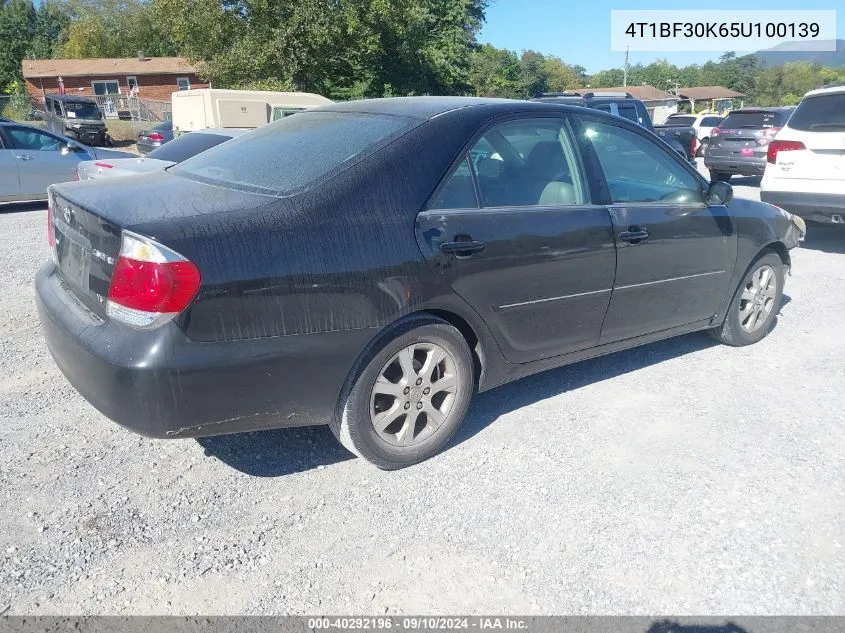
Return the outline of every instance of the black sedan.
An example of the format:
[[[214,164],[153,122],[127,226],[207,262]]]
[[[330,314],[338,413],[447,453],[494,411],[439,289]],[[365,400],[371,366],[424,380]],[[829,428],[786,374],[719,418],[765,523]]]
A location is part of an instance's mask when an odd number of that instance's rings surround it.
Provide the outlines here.
[[[748,345],[764,338],[776,320],[792,249],[805,232],[803,221],[771,205],[733,198],[730,184],[709,183],[654,135],[621,118],[581,108],[537,102],[429,97],[340,103],[297,114],[245,134],[164,171],[108,181],[53,185],[47,229],[54,256],[37,274],[37,303],[48,346],[67,379],[102,413],[132,430],[155,437],[190,437],[326,422],[346,448],[385,469],[398,468],[429,458],[449,440],[466,413],[472,394],[545,369],[702,329],[729,345]]]

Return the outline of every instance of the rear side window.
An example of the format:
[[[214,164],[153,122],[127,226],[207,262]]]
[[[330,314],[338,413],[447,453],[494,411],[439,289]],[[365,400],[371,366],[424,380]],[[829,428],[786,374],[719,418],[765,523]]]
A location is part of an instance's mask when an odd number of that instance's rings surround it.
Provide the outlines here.
[[[587,203],[586,184],[572,133],[565,119],[528,118],[501,123],[490,128],[469,151],[476,175],[482,207],[567,206]]]
[[[439,210],[446,209],[454,209],[477,208],[478,205],[469,164],[469,159],[464,159],[457,167],[438,194],[430,206],[431,209]]]
[[[620,116],[638,124],[640,124],[640,118],[635,105],[630,103],[619,103],[617,105]]]
[[[149,158],[174,162],[178,163],[183,161],[232,138],[224,135],[196,132],[191,132],[166,143],[148,154]]]
[[[838,131],[845,130],[845,93],[833,93],[805,98],[794,112],[789,122],[789,127],[803,131]]]
[[[403,117],[342,112],[312,111],[286,117],[240,136],[189,159],[171,169],[173,174],[214,184],[274,195],[287,195],[303,189],[332,176],[368,156],[418,124],[417,120]]]
[[[704,117],[701,122],[699,126],[708,127],[714,127],[718,125],[722,121],[721,117]]]
[[[782,126],[785,121],[786,116],[778,112],[764,111],[754,111],[750,112],[735,112],[730,114],[721,122],[720,127],[724,129],[763,129]]]

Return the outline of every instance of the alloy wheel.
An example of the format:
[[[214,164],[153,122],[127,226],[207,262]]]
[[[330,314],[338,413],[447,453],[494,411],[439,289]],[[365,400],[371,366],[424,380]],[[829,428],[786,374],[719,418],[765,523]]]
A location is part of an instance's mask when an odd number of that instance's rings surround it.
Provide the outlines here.
[[[383,366],[373,386],[370,401],[370,413],[372,425],[380,438],[393,445],[405,447],[417,444],[431,437],[444,423],[462,386],[458,384],[455,359],[442,347],[433,343],[415,343],[404,348],[397,353]]]
[[[754,271],[743,289],[739,306],[739,322],[745,332],[752,333],[756,331],[766,323],[774,307],[778,289],[777,277],[773,268],[767,264]]]

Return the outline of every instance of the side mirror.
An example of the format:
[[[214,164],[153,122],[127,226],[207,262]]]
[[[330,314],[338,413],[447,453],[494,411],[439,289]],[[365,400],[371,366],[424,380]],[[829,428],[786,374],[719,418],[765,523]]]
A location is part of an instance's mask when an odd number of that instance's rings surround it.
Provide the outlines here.
[[[708,206],[720,206],[728,204],[733,198],[733,189],[731,185],[722,181],[715,181],[710,183],[707,192],[705,201]]]

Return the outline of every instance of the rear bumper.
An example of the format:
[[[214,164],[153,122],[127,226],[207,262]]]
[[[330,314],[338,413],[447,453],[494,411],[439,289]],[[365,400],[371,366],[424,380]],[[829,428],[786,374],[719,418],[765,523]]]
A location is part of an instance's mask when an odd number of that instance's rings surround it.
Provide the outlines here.
[[[706,167],[711,170],[737,175],[754,176],[762,176],[765,171],[766,165],[766,155],[758,156],[743,157],[735,155],[727,156],[723,156],[713,155],[709,149],[705,154],[704,162]]]
[[[40,269],[36,278],[36,302],[47,345],[60,370],[74,387],[100,412],[119,424],[143,435],[162,438],[195,437],[281,427],[328,423],[334,412],[342,385],[356,357],[377,330],[368,329],[224,342],[202,343],[189,340],[174,322],[152,331],[137,331],[117,323],[104,322],[81,305],[66,289],[51,262]]]
[[[761,190],[760,195],[761,201],[777,206],[793,214],[808,220],[826,223],[842,223],[845,218],[845,194],[834,194],[806,193],[786,191],[767,191]]]

